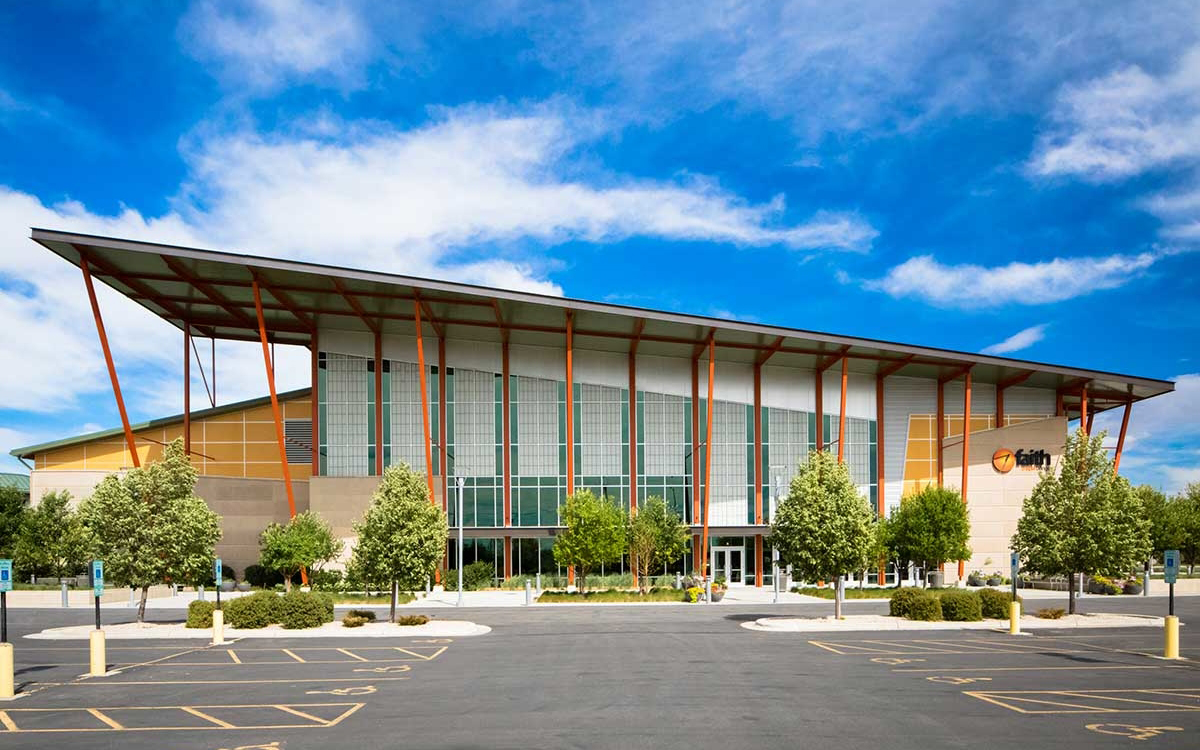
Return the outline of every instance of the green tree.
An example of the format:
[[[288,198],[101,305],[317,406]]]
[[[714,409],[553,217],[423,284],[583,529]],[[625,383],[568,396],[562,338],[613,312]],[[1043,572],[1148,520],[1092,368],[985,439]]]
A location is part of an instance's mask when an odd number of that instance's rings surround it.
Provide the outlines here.
[[[644,593],[652,570],[661,568],[679,559],[686,551],[690,538],[690,530],[683,521],[666,503],[662,497],[651,494],[642,504],[629,520],[629,549],[631,560],[638,574],[640,590]]]
[[[46,493],[37,506],[24,514],[13,552],[14,563],[24,575],[45,575],[61,577],[76,575],[85,568],[93,541],[79,514],[70,508],[71,495],[66,491]]]
[[[96,488],[91,496],[80,504],[79,513],[94,540],[93,555],[104,560],[106,577],[116,585],[141,588],[137,619],[143,622],[149,586],[169,580],[184,582],[199,580],[210,570],[214,557],[214,546],[221,536],[220,519],[194,491],[197,474],[184,452],[181,438],[165,447],[161,459],[129,471],[123,478],[109,474]]]
[[[259,564],[284,576],[285,590],[290,591],[293,576],[306,569],[317,570],[325,563],[335,559],[342,552],[344,545],[341,540],[334,537],[330,524],[309,510],[290,518],[287,524],[271,523],[260,534],[260,553]]]
[[[423,585],[427,578],[434,575],[445,553],[448,530],[447,516],[443,510],[431,502],[426,477],[404,464],[386,469],[362,519],[352,527],[359,537],[352,553],[351,568],[357,576],[370,583],[390,583],[394,592],[398,586],[411,591]],[[392,598],[391,619],[395,619],[395,597]]]
[[[14,546],[24,517],[28,509],[28,503],[25,494],[13,487],[0,487],[0,557],[9,558],[14,557]]]
[[[591,571],[605,564],[619,561],[627,549],[628,544],[626,516],[624,509],[608,497],[598,497],[589,490],[580,490],[568,496],[561,510],[561,517],[566,529],[557,535],[553,548],[555,560],[559,565],[577,568],[579,591],[586,591],[586,578]]]
[[[889,543],[898,557],[922,564],[928,570],[935,569],[950,560],[966,560],[971,554],[967,546],[970,530],[966,506],[960,494],[956,490],[929,485],[904,498],[887,525]]]
[[[1174,532],[1173,546],[1164,548],[1174,548],[1180,551],[1181,562],[1188,563],[1190,572],[1194,572],[1195,563],[1200,562],[1200,483],[1193,483],[1186,486],[1183,492],[1171,498],[1168,504],[1169,525]]]
[[[841,618],[842,577],[846,573],[861,570],[868,565],[875,543],[875,517],[867,499],[859,493],[850,476],[849,468],[826,451],[814,451],[792,479],[788,494],[778,508],[772,525],[771,541],[779,553],[781,564],[788,565],[805,581],[832,580],[836,581],[835,616]]]
[[[1075,613],[1074,589],[1077,573],[1117,576],[1125,574],[1145,560],[1151,551],[1151,523],[1142,497],[1134,491],[1127,480],[1114,472],[1113,462],[1102,447],[1103,433],[1089,438],[1082,429],[1067,438],[1057,477],[1052,471],[1043,471],[1038,483],[1023,505],[1023,512],[1011,545],[1019,555],[1025,569],[1038,574],[1069,576],[1069,612]]]

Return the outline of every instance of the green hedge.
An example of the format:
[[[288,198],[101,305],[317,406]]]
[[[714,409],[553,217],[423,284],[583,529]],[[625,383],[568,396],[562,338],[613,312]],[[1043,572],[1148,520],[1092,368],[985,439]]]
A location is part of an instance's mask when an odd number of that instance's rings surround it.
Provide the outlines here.
[[[188,607],[188,612],[186,624],[186,628],[211,628],[213,625],[213,618],[212,614],[215,608],[215,603],[211,601],[205,601],[197,600],[191,602]]]
[[[961,589],[947,589],[939,592],[941,612],[943,619],[951,621],[979,621],[983,619],[981,598],[974,592]]]
[[[333,622],[332,599],[326,602],[321,594],[300,592],[293,590],[281,598],[279,622],[286,629],[300,629],[318,627],[327,622]]]
[[[1012,601],[1012,593],[989,588],[985,588],[978,591],[978,595],[980,599],[982,616],[987,619],[1008,619],[1010,615],[1010,605]],[[1022,602],[1021,598],[1017,596],[1017,601]]]
[[[368,622],[374,622],[376,619],[376,614],[373,610],[367,609],[352,609],[348,611],[347,616],[350,616],[363,619]]]
[[[258,629],[280,621],[280,597],[272,591],[258,591],[250,595],[229,599],[223,606],[226,622],[230,627],[238,629]]]
[[[889,614],[894,617],[907,617],[911,606],[914,601],[923,597],[930,596],[924,589],[909,587],[904,587],[894,592],[890,598],[889,607]]]
[[[942,601],[938,596],[932,593],[926,592],[924,596],[917,597],[910,603],[906,617],[911,620],[932,621],[942,620]]]

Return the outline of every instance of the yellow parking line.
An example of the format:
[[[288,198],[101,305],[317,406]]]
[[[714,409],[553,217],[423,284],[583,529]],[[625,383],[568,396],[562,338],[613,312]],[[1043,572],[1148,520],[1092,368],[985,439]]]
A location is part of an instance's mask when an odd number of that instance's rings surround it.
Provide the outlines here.
[[[0,724],[2,724],[7,731],[18,731],[18,728],[6,711],[0,710]]]
[[[1174,708],[1184,708],[1200,710],[1200,707],[1192,706],[1185,704],[1129,698],[1091,693],[1079,691],[1055,691],[1055,695],[1063,695],[1068,697],[1081,698],[1085,699],[1090,698],[1107,701],[1115,701],[1156,706],[1162,706]],[[1184,698],[1191,698],[1192,696],[1183,695]]]
[[[121,730],[126,728],[97,709],[89,708],[87,712],[113,729]]]
[[[232,659],[233,663],[240,664],[242,663],[241,659],[237,655],[231,648],[227,652],[231,659]]]
[[[1041,705],[1058,706],[1078,710],[1065,712],[1043,711],[1025,711],[1025,713],[1073,713],[1080,712],[1113,713],[1119,712],[1118,709],[1094,706],[1033,698],[1026,698],[1010,695],[1001,694],[998,700],[1007,701],[1017,701]]]
[[[399,647],[394,647],[395,650],[426,661],[430,661],[436,658],[446,651],[448,647],[443,646],[427,656]]]
[[[200,718],[211,722],[223,728],[232,729],[236,728],[236,726],[191,707],[184,706],[179,708],[185,712],[194,715]]]
[[[327,721],[316,716],[281,705],[274,705],[273,707],[280,710],[294,715],[303,718],[311,720],[322,725],[326,725]]]
[[[302,663],[306,663],[305,659],[302,658],[289,649],[281,649],[282,652],[288,655],[294,659],[298,662]]]
[[[1132,669],[1174,669],[1187,668],[1187,665],[1118,665],[1096,666],[1058,666],[1010,667],[944,668],[940,669],[932,668],[900,668],[891,670],[897,672],[984,672],[1007,671],[1026,671],[1097,670]]]
[[[365,662],[370,661],[346,649],[342,648],[335,649],[336,650],[361,662]]]

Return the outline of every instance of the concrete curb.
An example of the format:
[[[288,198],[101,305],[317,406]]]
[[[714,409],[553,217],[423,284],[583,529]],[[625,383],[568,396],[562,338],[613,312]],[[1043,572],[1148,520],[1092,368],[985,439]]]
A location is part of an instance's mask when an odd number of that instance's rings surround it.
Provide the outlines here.
[[[988,620],[977,622],[928,622],[907,620],[902,618],[871,615],[849,615],[838,621],[832,617],[814,618],[760,618],[754,621],[741,623],[741,627],[752,631],[780,633],[811,632],[989,630],[1008,632],[1007,620]],[[1028,617],[1021,617],[1021,630],[1147,627],[1163,628],[1163,618],[1151,616],[1107,614],[1077,614],[1056,620]]]
[[[443,638],[478,636],[492,632],[490,627],[466,621],[432,620],[424,625],[412,626],[400,626],[385,622],[369,623],[357,628],[346,628],[339,622],[328,623],[320,627],[300,630],[287,630],[276,624],[260,629],[238,629],[226,627],[224,633],[226,641],[249,639],[338,638],[403,638],[420,637]],[[103,627],[107,640],[135,640],[182,639],[212,641],[212,628],[197,629],[184,627],[182,623],[165,624],[151,623],[122,623]],[[95,629],[89,625],[53,628],[25,636],[25,638],[49,640],[86,640]]]

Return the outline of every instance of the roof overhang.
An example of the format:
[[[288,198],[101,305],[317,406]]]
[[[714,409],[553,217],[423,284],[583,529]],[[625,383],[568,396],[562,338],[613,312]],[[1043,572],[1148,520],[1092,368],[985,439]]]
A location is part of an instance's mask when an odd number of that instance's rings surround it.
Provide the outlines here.
[[[902,375],[950,380],[970,371],[975,382],[1050,388],[1062,394],[1068,413],[1078,413],[1081,390],[1086,385],[1091,410],[1099,411],[1173,391],[1170,381],[772,326],[331,266],[34,228],[32,239],[78,267],[84,257],[93,276],[175,326],[208,337],[233,340],[259,340],[252,286],[257,281],[262,293],[264,319],[270,341],[309,346],[316,328],[414,335],[416,306],[420,306],[423,332],[469,340],[562,347],[570,314],[576,348],[668,356],[697,357],[712,337],[721,361],[774,364],[821,371],[846,358],[850,372],[875,375]]]

